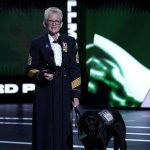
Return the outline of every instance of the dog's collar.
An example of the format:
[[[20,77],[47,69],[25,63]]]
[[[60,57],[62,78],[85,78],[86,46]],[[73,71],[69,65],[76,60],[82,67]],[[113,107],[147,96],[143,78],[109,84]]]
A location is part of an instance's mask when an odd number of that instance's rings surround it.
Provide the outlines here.
[[[105,124],[110,125],[112,125],[114,121],[114,118],[111,112],[110,111],[105,109],[105,110],[100,111],[98,114],[103,120],[104,120]]]

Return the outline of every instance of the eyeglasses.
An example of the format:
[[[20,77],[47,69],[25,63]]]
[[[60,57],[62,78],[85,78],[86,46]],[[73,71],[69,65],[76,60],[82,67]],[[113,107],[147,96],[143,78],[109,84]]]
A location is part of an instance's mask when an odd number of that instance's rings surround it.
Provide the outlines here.
[[[48,20],[48,24],[53,25],[51,24],[60,25],[62,21],[60,20]]]

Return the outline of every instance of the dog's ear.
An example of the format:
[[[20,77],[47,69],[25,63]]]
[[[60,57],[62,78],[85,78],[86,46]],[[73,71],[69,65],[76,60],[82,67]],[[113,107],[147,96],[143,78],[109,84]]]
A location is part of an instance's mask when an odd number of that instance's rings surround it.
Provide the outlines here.
[[[88,131],[88,127],[84,117],[82,116],[80,116],[78,124],[78,137],[80,140],[87,136]]]
[[[80,118],[78,124],[78,128],[83,131],[86,132],[87,132],[88,128],[87,124],[86,119],[84,116],[80,116]]]
[[[87,134],[89,133],[89,127],[91,119],[91,116],[93,117],[93,114],[91,115],[91,112],[87,112],[89,111],[85,112],[81,115],[80,116],[79,120],[78,125],[79,130],[81,130],[81,134],[83,132]]]

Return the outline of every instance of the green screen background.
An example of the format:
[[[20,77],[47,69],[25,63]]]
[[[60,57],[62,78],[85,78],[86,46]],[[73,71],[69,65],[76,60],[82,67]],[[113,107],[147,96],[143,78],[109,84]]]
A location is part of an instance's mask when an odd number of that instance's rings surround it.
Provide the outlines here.
[[[149,42],[150,36],[150,13],[148,10],[144,10],[134,9],[129,7],[125,7],[121,6],[122,7],[109,7],[93,9],[87,8],[86,13],[86,46],[93,43],[93,39],[95,33],[102,36],[118,45],[124,49],[133,57],[137,60],[149,70],[150,66],[149,55],[150,57],[150,46]],[[139,100],[132,95],[129,96],[123,89],[124,85],[120,85],[119,80],[115,81],[115,85],[107,82],[113,80],[111,74],[106,74],[110,76],[106,79],[100,78],[102,79],[97,79],[98,77],[90,74],[94,68],[97,71],[102,72],[101,69],[100,62],[94,62],[96,57],[96,60],[103,60],[104,58],[108,60],[108,56],[101,52],[98,47],[95,46],[90,48],[86,48],[86,53],[87,61],[93,57],[93,62],[86,65],[87,69],[87,75],[88,85],[92,82],[91,86],[88,86],[88,94],[87,101],[92,101],[95,105],[95,107],[105,107],[109,106],[114,107],[129,107],[136,108],[141,107],[144,98]],[[115,93],[116,92],[119,99],[117,97],[116,99],[111,96],[112,91]],[[131,66],[126,59],[126,68],[120,68],[123,70]],[[140,68],[136,74],[138,77],[140,74]],[[132,77],[132,72],[135,72],[133,67],[130,74]],[[140,76],[141,80],[146,77]],[[114,92],[115,86],[118,86]],[[137,85],[140,86],[142,90],[142,85]],[[146,81],[149,82],[149,79]],[[139,92],[141,91],[136,91]]]

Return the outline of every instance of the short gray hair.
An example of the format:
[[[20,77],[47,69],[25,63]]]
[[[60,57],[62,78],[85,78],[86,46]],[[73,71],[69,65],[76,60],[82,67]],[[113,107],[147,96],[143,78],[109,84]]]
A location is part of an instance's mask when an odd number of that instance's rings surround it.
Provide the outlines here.
[[[44,20],[46,21],[48,18],[49,14],[53,13],[57,13],[60,14],[62,20],[63,16],[62,10],[56,7],[50,7],[48,8],[44,11]]]

